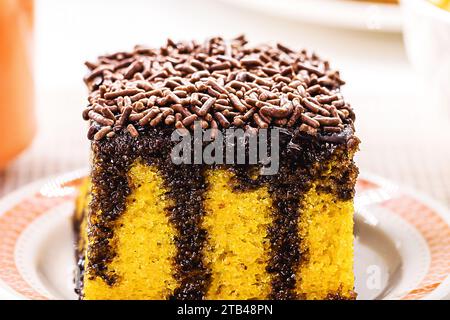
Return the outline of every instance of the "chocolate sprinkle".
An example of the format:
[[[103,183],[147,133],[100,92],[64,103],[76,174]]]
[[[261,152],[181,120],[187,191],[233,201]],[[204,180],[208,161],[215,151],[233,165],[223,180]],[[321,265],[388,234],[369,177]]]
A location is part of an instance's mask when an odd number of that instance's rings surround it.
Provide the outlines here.
[[[91,72],[84,79],[90,90],[89,104],[83,112],[83,118],[90,121],[99,127],[113,127],[115,131],[121,129],[128,130],[127,125],[131,124],[137,129],[148,126],[156,127],[161,126],[189,127],[193,119],[201,121],[204,127],[211,127],[213,119],[217,120],[220,127],[228,128],[228,126],[265,128],[273,124],[280,127],[301,128],[305,124],[318,130],[299,130],[314,136],[318,134],[331,135],[338,133],[342,130],[341,121],[317,119],[319,125],[312,125],[310,119],[318,115],[330,117],[327,105],[332,104],[336,109],[343,124],[353,127],[352,108],[341,98],[340,87],[343,83],[338,72],[330,69],[328,62],[305,50],[297,51],[279,43],[275,46],[266,45],[256,46],[248,46],[245,37],[239,37],[230,41],[226,41],[220,37],[212,37],[201,45],[194,41],[177,43],[170,39],[163,48],[155,49],[137,47],[131,52],[102,56],[95,62],[86,63]],[[159,114],[162,107],[172,109],[172,113]],[[181,114],[182,118],[175,121],[169,116],[175,113]],[[302,116],[305,109],[313,113],[306,117]],[[108,135],[96,135],[105,139]],[[299,105],[294,110],[291,105]],[[232,114],[235,119],[227,119]],[[93,135],[89,134],[89,139],[94,139]],[[194,112],[199,118],[192,117]],[[133,106],[133,113],[128,107]],[[100,113],[96,109],[104,111]]]

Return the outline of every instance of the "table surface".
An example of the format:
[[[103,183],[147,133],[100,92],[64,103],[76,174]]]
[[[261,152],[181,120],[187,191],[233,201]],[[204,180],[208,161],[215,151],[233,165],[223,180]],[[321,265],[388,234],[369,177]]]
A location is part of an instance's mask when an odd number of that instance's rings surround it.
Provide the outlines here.
[[[5,170],[0,173],[0,197],[23,185],[40,178],[88,166],[89,143],[85,137],[86,125],[79,114],[86,103],[86,93],[81,80],[85,70],[81,62],[102,53],[129,48],[138,42],[158,46],[168,37],[176,39],[201,39],[207,36],[220,34],[229,37],[245,33],[252,42],[281,41],[295,48],[312,48],[332,61],[348,82],[343,92],[356,110],[358,134],[362,142],[357,161],[361,171],[375,173],[401,184],[415,188],[450,206],[450,106],[439,106],[425,96],[426,86],[408,64],[400,34],[388,34],[328,28],[310,25],[242,10],[216,1],[199,0],[189,1],[147,1],[139,0],[123,2],[134,6],[122,7],[105,0],[73,1],[42,0],[37,2],[36,53],[37,115],[39,130],[32,146]],[[127,25],[109,22],[126,19]]]

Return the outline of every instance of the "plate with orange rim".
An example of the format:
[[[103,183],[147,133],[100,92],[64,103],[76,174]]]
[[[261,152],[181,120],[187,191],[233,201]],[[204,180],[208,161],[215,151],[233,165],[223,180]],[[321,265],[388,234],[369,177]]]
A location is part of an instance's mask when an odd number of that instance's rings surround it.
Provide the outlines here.
[[[357,195],[355,199],[355,289],[358,294],[358,299],[441,299],[450,298],[450,213],[446,207],[415,191],[400,187],[382,178],[368,174],[360,174],[357,185]],[[24,187],[4,198],[0,202],[0,299],[34,299],[38,300],[59,299],[77,299],[73,282],[75,265],[74,256],[74,240],[71,224],[71,216],[73,212],[77,188],[88,170],[79,170],[64,175],[37,182]]]
[[[228,3],[236,7],[266,14],[270,16],[275,16],[300,21],[333,27],[339,27],[351,29],[376,31],[387,32],[401,32],[402,26],[402,19],[399,5],[397,0],[279,0],[275,1],[271,0],[222,0],[223,2]]]

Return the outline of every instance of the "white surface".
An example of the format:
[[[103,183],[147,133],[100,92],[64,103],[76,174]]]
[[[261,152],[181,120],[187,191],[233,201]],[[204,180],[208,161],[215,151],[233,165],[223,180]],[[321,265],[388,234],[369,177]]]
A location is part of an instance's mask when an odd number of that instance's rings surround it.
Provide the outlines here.
[[[155,0],[151,1],[139,0],[117,1],[100,0],[80,1],[37,0],[37,28],[36,49],[37,83],[39,89],[60,87],[84,89],[81,79],[85,72],[82,64],[87,59],[93,59],[100,54],[113,51],[130,49],[136,44],[145,44],[156,46],[163,44],[168,37],[175,39],[203,39],[208,36],[219,35],[231,37],[244,33],[255,43],[271,41],[278,41],[286,43],[295,48],[310,48],[331,59],[334,65],[345,71],[344,75],[348,80],[352,72],[369,72],[372,77],[377,69],[383,78],[372,79],[373,83],[384,78],[387,71],[395,69],[401,70],[407,66],[402,47],[401,38],[398,34],[375,34],[358,31],[308,24],[283,18],[277,18],[236,7],[216,0]],[[324,6],[320,5],[315,7],[323,10]]]
[[[280,41],[294,48],[310,48],[331,61],[332,65],[339,69],[347,84],[342,90],[356,110],[358,135],[363,142],[357,159],[360,168],[417,188],[450,205],[450,148],[442,147],[450,144],[450,131],[443,129],[450,127],[450,105],[435,103],[433,95],[428,95],[430,88],[435,86],[434,79],[423,81],[414,73],[407,60],[401,35],[395,34],[366,32],[333,28],[259,14],[214,0],[156,0],[152,1],[138,0],[118,1],[96,0],[80,1],[37,0],[36,41],[36,78],[38,97],[37,112],[40,129],[33,147],[5,171],[0,173],[0,196],[20,186],[41,177],[88,165],[88,142],[85,136],[86,126],[79,115],[86,102],[86,91],[81,80],[86,71],[82,62],[103,53],[130,48],[137,43],[159,46],[169,37],[176,39],[202,39],[208,36],[221,34],[228,38],[245,32],[252,42]]]
[[[0,173],[0,197],[24,184],[49,175],[64,172],[88,165],[88,142],[85,137],[86,125],[79,114],[86,103],[86,92],[82,79],[86,71],[82,62],[103,53],[130,48],[138,42],[158,47],[168,37],[175,39],[202,39],[207,36],[222,34],[228,38],[245,32],[252,42],[280,41],[294,48],[308,48],[329,59],[334,67],[339,68],[347,84],[343,89],[346,97],[355,108],[357,133],[362,142],[357,164],[363,170],[373,172],[400,183],[413,186],[450,206],[450,147],[450,131],[445,129],[450,127],[450,104],[436,103],[431,93],[436,84],[434,78],[421,80],[414,72],[407,60],[401,35],[394,34],[366,32],[333,28],[259,14],[214,0],[137,0],[119,1],[97,0],[37,0],[36,33],[36,67],[38,134],[32,147],[6,170]]]
[[[325,25],[332,27],[340,27],[374,31],[393,32],[400,32],[402,23],[399,6],[394,4],[376,3],[365,1],[358,2],[353,0],[279,0],[275,1],[271,0],[221,0],[230,3],[239,7],[247,8],[251,10],[285,18]]]
[[[450,13],[441,9],[434,5],[424,0],[403,0],[402,3],[404,15],[404,33],[405,42],[408,55],[414,66],[425,78],[434,80],[434,92],[444,104],[450,107]]]

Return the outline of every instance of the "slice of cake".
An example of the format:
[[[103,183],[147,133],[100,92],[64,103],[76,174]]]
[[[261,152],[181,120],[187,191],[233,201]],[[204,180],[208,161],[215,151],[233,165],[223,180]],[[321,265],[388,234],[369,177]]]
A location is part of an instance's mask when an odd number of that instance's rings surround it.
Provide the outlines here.
[[[354,113],[340,92],[342,81],[338,71],[330,69],[329,63],[306,51],[294,51],[282,45],[249,46],[243,36],[229,41],[216,36],[202,43],[169,41],[160,49],[137,47],[131,52],[122,52],[100,57],[95,63],[86,63],[90,71],[85,80],[89,90],[89,104],[82,114],[89,123],[88,137],[92,142],[92,171],[79,196],[74,222],[78,238],[77,252],[79,272],[77,291],[82,299],[354,299],[353,248],[353,195],[358,171],[352,159],[360,141],[354,135]]]

